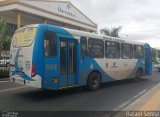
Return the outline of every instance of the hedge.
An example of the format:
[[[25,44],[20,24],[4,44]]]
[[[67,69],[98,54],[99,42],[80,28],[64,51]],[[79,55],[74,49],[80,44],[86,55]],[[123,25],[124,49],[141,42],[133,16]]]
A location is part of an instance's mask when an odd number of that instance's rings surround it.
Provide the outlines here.
[[[4,69],[0,69],[0,78],[8,78],[9,76],[9,70]]]

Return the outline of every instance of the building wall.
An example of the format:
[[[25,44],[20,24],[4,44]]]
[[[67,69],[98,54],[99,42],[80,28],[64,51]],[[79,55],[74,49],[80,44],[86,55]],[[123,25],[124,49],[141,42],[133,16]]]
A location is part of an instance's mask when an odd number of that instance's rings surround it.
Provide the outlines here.
[[[17,24],[17,26],[18,28],[24,25],[42,23],[46,23],[59,26],[80,30],[91,32],[97,32],[97,25],[94,23],[86,16],[69,2],[61,1],[52,1],[52,2],[48,0],[44,2],[45,1],[38,1],[18,0],[14,0],[17,2],[13,2],[13,1],[10,3],[3,4],[3,6],[0,2],[0,17],[4,18],[7,22],[13,24]]]

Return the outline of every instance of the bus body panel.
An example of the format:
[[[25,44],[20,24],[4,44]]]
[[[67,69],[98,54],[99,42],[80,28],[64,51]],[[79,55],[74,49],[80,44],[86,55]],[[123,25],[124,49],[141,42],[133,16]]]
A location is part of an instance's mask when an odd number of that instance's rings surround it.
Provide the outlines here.
[[[43,45],[43,42],[44,36],[43,36],[46,29],[47,28],[42,25],[41,24],[38,28],[38,30],[36,36],[34,45],[33,49],[33,53],[32,57],[33,56],[32,60],[32,64],[34,65],[36,72],[36,77],[33,78],[36,79],[39,84],[39,88],[43,88],[43,84],[44,76],[43,78],[44,74],[44,64],[43,55],[44,57],[43,52],[43,47],[42,49]]]
[[[106,82],[131,78],[134,78],[136,73],[138,69],[142,69],[144,75],[151,75],[152,68],[150,47],[147,43],[143,45],[144,51],[143,49],[144,58],[138,59],[116,59],[96,58],[87,57],[83,59],[80,54],[80,36],[86,36],[87,38],[96,36],[101,39],[103,38],[93,34],[79,33],[73,30],[66,29],[64,28],[43,24],[38,26],[37,33],[35,39],[33,43],[30,47],[15,48],[11,47],[11,53],[12,55],[11,64],[15,64],[15,68],[18,72],[19,67],[19,63],[15,63],[21,59],[21,56],[24,56],[22,62],[25,64],[27,60],[30,67],[28,70],[29,71],[25,70],[23,75],[17,75],[17,71],[11,70],[11,81],[13,81],[13,76],[17,81],[17,83],[21,83],[16,79],[20,79],[22,81],[21,84],[29,85],[30,86],[40,88],[57,90],[62,88],[78,86],[83,86],[87,84],[88,78],[90,74],[94,71],[98,71],[101,75],[102,79],[102,82]],[[52,57],[44,55],[44,40],[46,31],[54,32],[56,36],[56,49],[57,51],[56,56]],[[36,76],[31,77],[32,69],[31,65],[34,65],[36,72]],[[27,66],[22,64],[23,69]],[[62,70],[66,67],[65,72]]]

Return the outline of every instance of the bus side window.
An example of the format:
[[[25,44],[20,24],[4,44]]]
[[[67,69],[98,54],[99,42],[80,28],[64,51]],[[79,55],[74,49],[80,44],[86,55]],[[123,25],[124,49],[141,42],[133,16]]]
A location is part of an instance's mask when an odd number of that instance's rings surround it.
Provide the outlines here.
[[[105,57],[108,58],[113,59],[111,58],[115,59],[119,59],[120,57],[120,43],[119,42],[105,41]]]
[[[87,38],[85,37],[81,37],[80,40],[80,45],[81,57],[86,58],[87,56]]]
[[[51,32],[47,31],[46,33],[45,31],[44,42],[44,55],[50,57],[52,57],[56,56],[57,52],[56,43],[56,34],[53,32]]]
[[[143,47],[139,45],[134,45],[134,58],[136,59],[143,58]]]
[[[93,38],[89,38],[88,40],[88,44],[89,56],[92,58],[104,58],[104,41],[102,40]]]
[[[130,44],[122,43],[121,46],[121,57],[124,59],[133,59],[133,48],[132,44]]]

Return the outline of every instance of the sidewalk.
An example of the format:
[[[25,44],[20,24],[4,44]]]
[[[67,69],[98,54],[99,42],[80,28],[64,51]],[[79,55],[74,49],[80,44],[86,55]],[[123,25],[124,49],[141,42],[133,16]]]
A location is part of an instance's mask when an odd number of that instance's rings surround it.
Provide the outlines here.
[[[124,111],[160,111],[160,83],[159,83],[143,95],[129,105],[123,109],[121,110]]]
[[[120,110],[121,111],[114,114],[110,116],[113,117],[160,117],[160,83],[159,83],[156,85],[148,91],[143,95],[141,96],[137,99],[131,103],[126,107]],[[103,116],[106,117],[108,116]]]

